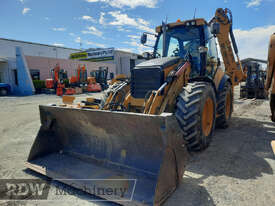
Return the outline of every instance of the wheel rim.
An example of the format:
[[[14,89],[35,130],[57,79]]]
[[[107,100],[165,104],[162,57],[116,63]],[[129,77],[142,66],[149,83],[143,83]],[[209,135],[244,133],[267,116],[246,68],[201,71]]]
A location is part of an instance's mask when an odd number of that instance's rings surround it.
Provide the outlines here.
[[[209,97],[208,97],[205,103],[203,108],[202,119],[202,128],[203,134],[208,137],[211,132],[213,125],[213,121],[214,117],[213,115],[214,109],[214,105],[213,100]]]
[[[229,119],[231,111],[231,96],[229,91],[226,96],[226,106],[225,111],[226,115],[226,119]]]

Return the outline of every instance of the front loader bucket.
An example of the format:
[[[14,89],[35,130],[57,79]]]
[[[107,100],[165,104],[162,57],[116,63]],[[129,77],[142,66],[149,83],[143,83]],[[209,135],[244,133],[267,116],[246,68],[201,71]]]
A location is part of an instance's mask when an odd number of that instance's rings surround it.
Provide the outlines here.
[[[184,144],[181,131],[175,117],[171,114],[153,115],[149,115],[121,112],[114,112],[99,110],[90,110],[58,107],[54,106],[40,106],[41,127],[30,152],[27,163],[27,167],[37,172],[92,194],[108,200],[117,202],[123,205],[160,205],[175,189],[182,178],[188,153]]]

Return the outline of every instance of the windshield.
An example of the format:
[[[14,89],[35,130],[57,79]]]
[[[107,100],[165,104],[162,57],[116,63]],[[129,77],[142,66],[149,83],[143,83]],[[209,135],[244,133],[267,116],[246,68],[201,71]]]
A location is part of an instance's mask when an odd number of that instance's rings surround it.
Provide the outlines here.
[[[172,57],[176,56],[185,57],[186,53],[188,52],[190,53],[192,57],[199,57],[198,47],[200,46],[200,38],[199,29],[198,27],[188,26],[189,27],[182,26],[184,27],[179,27],[171,29],[166,32],[165,51],[163,49],[163,34],[160,35],[157,42],[155,53],[156,57]]]

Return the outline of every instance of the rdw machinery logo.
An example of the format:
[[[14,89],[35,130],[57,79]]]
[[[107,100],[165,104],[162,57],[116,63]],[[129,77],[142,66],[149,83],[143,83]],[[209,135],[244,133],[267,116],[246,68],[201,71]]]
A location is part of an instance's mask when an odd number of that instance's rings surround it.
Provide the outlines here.
[[[37,179],[0,179],[0,199],[3,200],[43,200],[47,199],[50,187],[50,183],[46,181]]]

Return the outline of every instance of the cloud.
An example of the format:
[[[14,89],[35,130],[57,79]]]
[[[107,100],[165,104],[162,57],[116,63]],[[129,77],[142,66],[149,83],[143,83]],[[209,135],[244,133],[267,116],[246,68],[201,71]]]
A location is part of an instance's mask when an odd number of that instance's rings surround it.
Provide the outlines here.
[[[140,36],[134,35],[128,35],[129,38],[134,39],[140,39]]]
[[[131,30],[123,28],[122,26],[118,26],[117,29],[118,31],[127,32],[131,32]]]
[[[83,20],[90,21],[95,23],[96,21],[93,17],[85,15],[80,18]]]
[[[65,45],[61,43],[55,43],[52,45],[60,47],[64,47]]]
[[[66,28],[62,27],[58,27],[60,28],[52,28],[53,31],[66,31]]]
[[[271,34],[274,33],[275,29],[275,25],[268,25],[270,26],[256,27],[248,30],[236,29],[235,28],[234,32],[239,50],[240,57],[241,59],[249,57],[256,58],[264,59],[265,60],[267,59],[268,47],[269,39]]]
[[[43,18],[48,21],[49,20],[51,19],[48,17]]]
[[[118,48],[116,49],[121,51],[133,53],[134,51],[134,49],[132,48]]]
[[[71,32],[71,33],[68,34],[71,36],[75,36],[75,34]]]
[[[128,17],[128,15],[127,14],[123,14],[119,11],[113,11],[108,13],[111,15],[116,19],[112,22],[110,22],[110,25],[127,25],[136,26],[138,25],[137,21],[133,18]]]
[[[81,37],[77,37],[75,40],[76,43],[81,43],[82,42]]]
[[[127,14],[124,14],[119,11],[113,11],[108,13],[115,18],[114,19],[114,20],[108,24],[118,26],[128,25],[126,26],[131,26],[140,30],[149,32],[154,33],[154,30],[149,27],[149,22],[143,19],[139,18],[137,19],[129,17]]]
[[[262,1],[263,0],[251,0],[248,2],[247,3],[246,7],[248,8],[252,7],[256,7],[260,5]]]
[[[83,30],[82,33],[85,34],[91,34],[101,37],[103,34],[104,33],[98,30],[98,29],[93,26],[89,26],[88,28],[87,26],[87,30]]]
[[[86,0],[86,2],[93,3],[98,2],[102,2],[107,4],[113,7],[120,8],[127,7],[131,8],[135,8],[141,6],[149,8],[155,8],[159,0]]]
[[[106,48],[107,47],[103,44],[97,43],[90,41],[85,41],[84,43],[88,45],[93,45],[94,48],[94,46],[102,48]]]
[[[24,15],[28,13],[31,9],[29,8],[24,8],[22,11],[23,16]]]
[[[24,0],[18,0],[23,4],[24,4]]]

